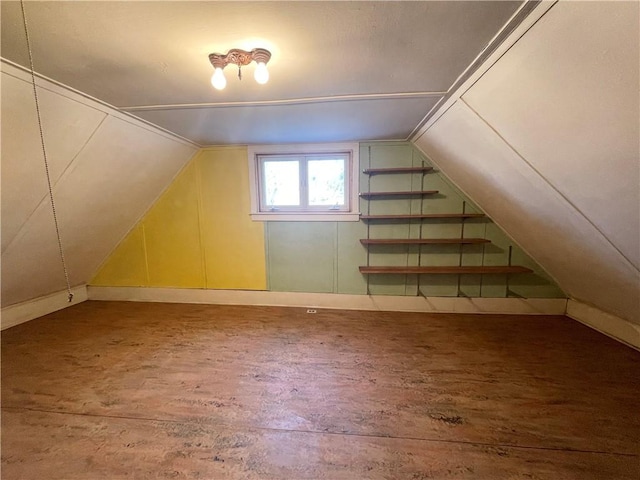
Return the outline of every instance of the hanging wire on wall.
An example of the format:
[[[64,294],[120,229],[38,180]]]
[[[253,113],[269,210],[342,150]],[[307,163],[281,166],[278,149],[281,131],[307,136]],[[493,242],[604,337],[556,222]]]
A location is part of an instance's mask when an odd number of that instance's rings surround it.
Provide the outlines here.
[[[66,284],[69,302],[73,301],[73,295],[70,284],[58,222],[55,205],[45,144],[39,104],[39,100],[36,86],[32,52],[28,30],[27,21],[24,4],[24,0],[21,0],[20,2],[27,47],[28,53],[35,105],[42,150],[49,196],[53,217],[59,252]]]

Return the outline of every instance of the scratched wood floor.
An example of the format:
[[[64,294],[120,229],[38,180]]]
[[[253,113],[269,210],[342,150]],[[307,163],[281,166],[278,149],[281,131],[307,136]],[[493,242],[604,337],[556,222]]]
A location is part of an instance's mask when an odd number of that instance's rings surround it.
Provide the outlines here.
[[[316,315],[296,308],[88,302],[2,332],[2,479],[333,479],[640,479],[640,354],[565,317],[485,316],[319,310]]]

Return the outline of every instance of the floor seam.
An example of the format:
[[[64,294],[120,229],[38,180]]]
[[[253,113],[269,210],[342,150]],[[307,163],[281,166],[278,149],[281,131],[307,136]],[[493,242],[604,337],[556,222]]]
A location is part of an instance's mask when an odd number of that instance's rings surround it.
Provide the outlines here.
[[[518,445],[503,443],[492,443],[464,440],[457,440],[416,437],[383,435],[315,430],[286,429],[260,426],[242,425],[233,425],[222,423],[212,423],[208,426],[215,427],[258,430],[285,433],[317,434],[324,435],[349,436],[355,437],[387,439],[394,440],[406,440],[428,442],[436,442],[452,444],[461,444],[474,446],[497,447],[528,450],[557,451],[571,453],[584,453],[615,456],[632,457],[640,457],[640,453],[617,452],[577,449],[565,447],[551,447],[524,445]],[[138,417],[119,415],[109,415],[93,413],[61,411],[24,407],[6,406],[2,405],[0,410],[8,410],[34,412],[64,415],[90,417],[108,419],[134,420],[139,421],[178,424],[189,424],[194,422],[187,420],[161,419],[146,417]]]

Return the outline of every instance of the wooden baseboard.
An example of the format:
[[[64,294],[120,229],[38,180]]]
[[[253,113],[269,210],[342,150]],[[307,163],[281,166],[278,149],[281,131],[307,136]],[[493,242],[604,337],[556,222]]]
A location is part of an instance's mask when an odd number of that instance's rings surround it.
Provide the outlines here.
[[[2,330],[88,300],[215,304],[236,305],[258,305],[360,310],[447,313],[487,313],[496,314],[565,315],[640,351],[640,326],[586,304],[573,299],[470,298],[453,297],[375,296],[337,294],[228,290],[128,287],[102,287],[81,285],[72,289],[74,296],[73,303],[68,303],[66,290],[3,308],[1,312],[0,325]]]
[[[569,299],[567,305],[567,310],[566,315],[598,331],[640,351],[640,325],[635,324],[609,313],[602,311],[597,308],[573,299]]]
[[[566,309],[566,299],[479,298],[396,296],[376,296],[336,294],[230,290],[129,287],[106,287],[88,286],[88,295],[90,300],[220,304],[282,306],[339,309],[455,313],[497,313],[520,314],[564,314]]]
[[[62,291],[6,307],[1,309],[0,324],[2,330],[68,307],[86,301],[88,298],[86,285],[83,285],[72,288],[73,298],[73,302],[69,303],[67,290]]]

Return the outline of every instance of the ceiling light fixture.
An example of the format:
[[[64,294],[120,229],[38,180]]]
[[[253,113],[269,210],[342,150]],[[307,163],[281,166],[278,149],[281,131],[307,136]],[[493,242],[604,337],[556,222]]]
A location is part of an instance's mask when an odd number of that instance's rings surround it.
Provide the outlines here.
[[[238,79],[242,79],[241,67],[247,65],[253,61],[258,64],[254,73],[254,78],[258,84],[266,84],[270,76],[266,66],[272,55],[267,49],[257,48],[250,51],[238,49],[230,49],[227,54],[213,53],[209,55],[209,59],[215,70],[211,80],[213,87],[219,90],[224,89],[227,83],[223,70],[228,64],[232,63],[238,65]]]

